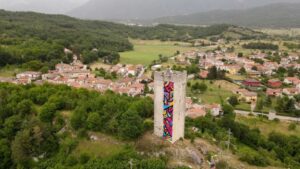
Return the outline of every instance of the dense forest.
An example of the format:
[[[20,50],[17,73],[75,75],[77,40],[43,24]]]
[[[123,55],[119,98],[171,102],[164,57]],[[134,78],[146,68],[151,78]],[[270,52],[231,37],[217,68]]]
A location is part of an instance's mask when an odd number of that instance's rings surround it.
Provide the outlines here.
[[[96,92],[83,89],[75,89],[65,86],[55,86],[47,84],[40,86],[31,85],[25,86],[21,86],[1,83],[0,88],[0,169],[19,168],[68,168],[75,165],[81,166],[85,168],[128,168],[128,163],[129,159],[137,159],[139,168],[165,168],[165,161],[161,159],[147,159],[137,154],[133,148],[129,147],[116,156],[106,159],[96,159],[83,157],[77,158],[71,156],[73,150],[76,146],[77,137],[87,137],[87,131],[99,131],[106,133],[122,140],[133,140],[137,138],[150,127],[144,119],[152,117],[153,105],[151,98],[135,98],[123,95],[118,95],[111,92],[100,94]],[[71,111],[70,118],[63,118],[62,111]],[[71,127],[69,130],[67,126]]]
[[[165,25],[161,25],[150,27],[129,26],[107,22],[97,21],[81,20],[62,15],[49,15],[30,12],[11,12],[0,10],[0,66],[11,64],[21,64],[36,60],[46,63],[45,66],[50,67],[54,64],[60,61],[69,62],[73,57],[64,55],[63,48],[68,48],[77,54],[83,54],[82,59],[84,63],[90,63],[100,58],[106,58],[107,62],[114,63],[119,61],[118,52],[132,50],[133,46],[128,40],[128,38],[151,39],[182,41],[187,41],[192,39],[203,38],[211,36],[220,36],[234,26],[228,25],[216,25],[205,27],[197,27]],[[245,38],[246,35],[242,35],[241,38]]]

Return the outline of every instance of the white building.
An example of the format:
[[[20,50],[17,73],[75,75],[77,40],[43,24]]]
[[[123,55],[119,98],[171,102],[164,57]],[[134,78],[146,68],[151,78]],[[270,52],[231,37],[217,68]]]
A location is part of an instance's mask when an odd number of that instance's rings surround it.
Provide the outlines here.
[[[27,71],[25,72],[23,72],[16,75],[16,78],[19,79],[25,79],[36,80],[41,77],[41,72]]]

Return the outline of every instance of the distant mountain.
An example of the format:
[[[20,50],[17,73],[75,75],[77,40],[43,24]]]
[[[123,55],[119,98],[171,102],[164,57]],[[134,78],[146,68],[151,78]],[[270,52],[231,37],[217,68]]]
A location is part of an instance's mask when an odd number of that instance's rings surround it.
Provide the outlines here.
[[[205,12],[213,10],[222,9],[243,9],[251,7],[255,7],[264,5],[272,3],[285,2],[299,2],[299,0],[89,0],[88,2],[81,6],[69,12],[68,15],[80,18],[87,19],[94,19],[117,20],[146,19],[151,19],[165,16],[184,15],[199,12]]]
[[[251,27],[300,27],[300,3],[292,4],[284,3],[286,4],[273,4],[260,7],[250,8],[252,9],[236,10],[216,10],[208,12],[197,13],[193,14],[167,17],[164,17],[148,21],[148,23],[158,23],[181,24],[204,25],[218,24],[223,23]]]

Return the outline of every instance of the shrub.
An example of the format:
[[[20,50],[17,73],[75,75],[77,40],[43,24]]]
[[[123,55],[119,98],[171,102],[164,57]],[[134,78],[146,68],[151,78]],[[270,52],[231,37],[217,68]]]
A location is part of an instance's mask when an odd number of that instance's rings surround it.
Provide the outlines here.
[[[291,123],[288,127],[288,131],[289,129],[291,131],[296,129],[297,125],[295,123]]]

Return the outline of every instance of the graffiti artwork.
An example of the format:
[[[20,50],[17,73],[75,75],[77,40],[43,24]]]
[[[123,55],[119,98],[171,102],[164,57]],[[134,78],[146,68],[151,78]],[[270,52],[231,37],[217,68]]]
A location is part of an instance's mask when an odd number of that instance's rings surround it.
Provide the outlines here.
[[[173,108],[174,102],[173,98],[174,90],[174,82],[164,82],[164,105],[163,117],[164,127],[163,138],[166,140],[172,141],[173,117]]]

